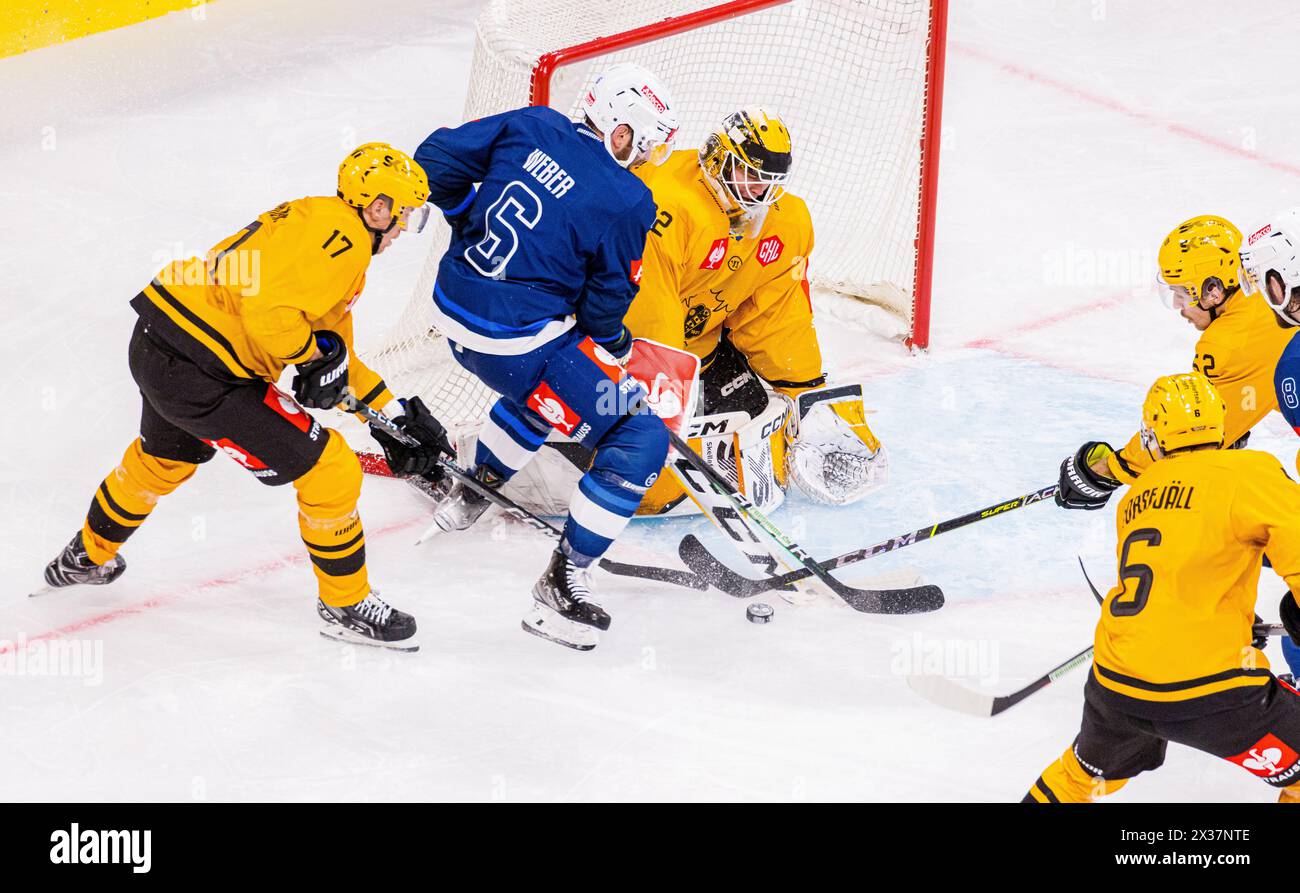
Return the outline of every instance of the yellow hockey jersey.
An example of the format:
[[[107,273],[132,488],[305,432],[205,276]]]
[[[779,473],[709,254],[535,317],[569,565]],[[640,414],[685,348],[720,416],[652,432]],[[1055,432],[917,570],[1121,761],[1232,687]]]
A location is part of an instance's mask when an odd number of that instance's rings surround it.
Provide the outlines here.
[[[1290,480],[1275,457],[1255,450],[1201,450],[1174,454],[1151,464],[1136,480],[1117,508],[1119,583],[1106,595],[1095,637],[1094,677],[1102,687],[1125,697],[1164,705],[1238,688],[1268,683],[1268,659],[1250,644],[1262,555],[1266,549],[1273,567],[1295,591],[1300,591],[1300,486]]]
[[[1224,446],[1232,445],[1270,412],[1278,408],[1273,379],[1278,359],[1296,330],[1281,328],[1276,315],[1259,296],[1237,293],[1224,304],[1220,314],[1199,337],[1192,366],[1214,383],[1227,405]],[[1107,458],[1112,478],[1128,484],[1153,462],[1150,455],[1141,443],[1139,434],[1134,434],[1125,446]]]
[[[371,256],[371,235],[353,208],[337,197],[308,197],[280,204],[213,247],[206,257],[172,262],[130,303],[170,343],[211,374],[222,379],[263,379],[275,383],[286,366],[303,362],[315,351],[314,331],[329,330],[343,337],[349,352],[349,382],[358,397],[379,410],[393,398],[382,379],[354,356],[351,309],[361,294]]]
[[[717,346],[724,327],[730,330],[730,341],[748,358],[753,371],[778,389],[791,395],[823,383],[822,357],[813,322],[807,273],[808,259],[813,247],[813,229],[804,200],[788,192],[769,208],[758,235],[739,239],[729,235],[729,219],[699,167],[696,150],[675,151],[662,166],[641,165],[636,172],[652,190],[659,214],[648,236],[639,271],[639,291],[624,319],[632,334],[692,352],[706,360]]]

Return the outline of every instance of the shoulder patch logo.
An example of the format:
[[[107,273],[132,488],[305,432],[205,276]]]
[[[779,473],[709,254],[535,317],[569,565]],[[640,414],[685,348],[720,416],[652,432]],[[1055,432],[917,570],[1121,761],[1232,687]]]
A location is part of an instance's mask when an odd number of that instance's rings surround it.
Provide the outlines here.
[[[723,237],[715,240],[711,245],[706,257],[700,265],[699,269],[706,270],[719,270],[726,255],[727,245],[727,238]]]
[[[756,251],[756,258],[762,266],[766,266],[779,259],[783,250],[784,246],[778,235],[772,235],[761,240]]]
[[[631,261],[630,280],[633,284],[639,286],[642,276],[642,259],[635,259]]]

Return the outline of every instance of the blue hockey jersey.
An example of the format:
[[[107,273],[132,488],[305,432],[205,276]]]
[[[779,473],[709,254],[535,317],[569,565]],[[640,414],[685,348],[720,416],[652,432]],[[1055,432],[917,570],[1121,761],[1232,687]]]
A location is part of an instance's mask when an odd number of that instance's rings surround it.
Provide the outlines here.
[[[1300,336],[1292,339],[1279,357],[1275,372],[1274,381],[1278,407],[1289,425],[1300,435]],[[1300,458],[1298,458],[1298,468],[1300,468]]]
[[[618,166],[594,132],[547,107],[529,107],[434,131],[413,155],[428,175],[431,201],[450,217],[463,219],[441,261],[433,298],[436,324],[451,340],[481,353],[515,356],[535,349],[574,327],[617,352],[625,345],[624,315],[638,288],[640,261],[647,233],[657,214],[650,190],[629,171]]]

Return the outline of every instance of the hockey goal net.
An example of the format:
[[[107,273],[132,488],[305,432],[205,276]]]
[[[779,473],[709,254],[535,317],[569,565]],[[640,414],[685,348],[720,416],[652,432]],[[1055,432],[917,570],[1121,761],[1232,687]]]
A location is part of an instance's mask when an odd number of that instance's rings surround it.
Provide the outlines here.
[[[782,115],[792,133],[795,157],[790,190],[808,201],[817,243],[809,265],[819,313],[861,301],[885,309],[897,322],[896,331],[914,348],[928,347],[930,270],[947,0],[740,0],[719,4],[672,0],[491,0],[479,17],[464,118],[470,120],[530,104],[546,104],[573,116],[579,98],[600,71],[617,62],[634,61],[658,73],[671,91],[681,122],[676,147],[697,147],[708,130],[734,109],[758,103]],[[482,419],[494,395],[461,368],[431,321],[431,297],[438,263],[448,244],[449,231],[439,219],[419,281],[401,318],[368,357],[399,394],[419,394],[443,422],[461,427]]]

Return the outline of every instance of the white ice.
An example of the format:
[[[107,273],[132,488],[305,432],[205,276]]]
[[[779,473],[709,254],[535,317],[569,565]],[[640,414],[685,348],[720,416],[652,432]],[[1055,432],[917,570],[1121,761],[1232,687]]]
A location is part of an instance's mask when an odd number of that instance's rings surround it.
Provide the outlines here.
[[[747,624],[740,600],[599,576],[615,624],[594,652],[579,655],[526,635],[518,627],[550,545],[530,532],[500,525],[412,547],[427,518],[420,500],[399,483],[368,478],[362,499],[372,577],[390,601],[418,616],[422,651],[406,656],[340,646],[317,636],[312,579],[298,539],[291,491],[264,487],[219,458],[164,503],[125,550],[130,572],[114,586],[27,598],[45,564],[79,525],[94,488],[135,434],[139,405],[124,356],[134,317],[126,303],[167,258],[199,253],[280,199],[330,192],[340,154],[367,139],[411,147],[435,127],[460,118],[477,4],[371,0],[362,16],[353,2],[220,3],[0,61],[4,124],[0,129],[0,291],[9,397],[0,450],[0,797],[7,799],[409,800],[802,799],[1015,801],[1074,737],[1081,709],[1081,671],[992,721],[949,714],[910,693],[898,670],[914,645],[983,648],[997,674],[989,690],[1014,689],[1089,643],[1097,612],[1075,564],[1081,553],[1102,586],[1114,578],[1113,515],[1033,507],[858,566],[864,575],[914,566],[946,590],[949,605],[934,615],[890,619],[780,601],[770,626]],[[1300,133],[1289,10],[1257,0],[1235,5],[1081,1],[954,3],[943,131],[933,348],[927,357],[835,327],[823,332],[837,373],[867,380],[873,425],[893,455],[893,483],[861,507],[831,511],[795,497],[775,517],[820,555],[841,552],[1055,482],[1058,461],[1086,438],[1127,439],[1143,392],[1155,375],[1188,368],[1195,333],[1147,294],[1157,242],[1176,221],[1213,209],[1247,226],[1300,199]],[[1232,765],[1173,746],[1165,769],[1134,781],[1116,800],[1271,800],[1272,791]],[[418,237],[406,237],[374,264],[359,315],[362,339],[382,333],[404,304],[424,253]],[[101,672],[85,678],[29,673],[56,640],[102,654]],[[638,524],[620,548],[668,559],[683,532],[710,533],[689,521]],[[1251,442],[1291,463],[1297,442],[1275,415]],[[1271,620],[1282,585],[1267,573],[1259,609]]]

